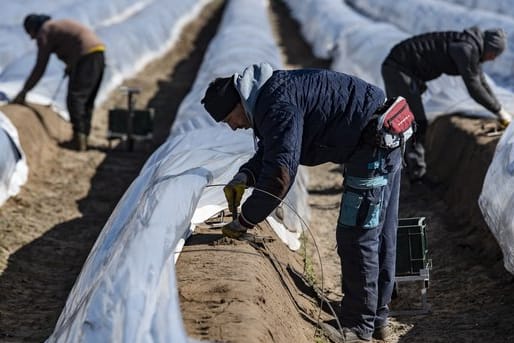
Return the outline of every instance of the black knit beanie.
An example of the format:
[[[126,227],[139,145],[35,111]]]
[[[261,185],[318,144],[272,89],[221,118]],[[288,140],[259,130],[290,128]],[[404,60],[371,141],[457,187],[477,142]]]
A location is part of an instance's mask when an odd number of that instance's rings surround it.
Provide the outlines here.
[[[29,35],[32,31],[34,34],[38,34],[37,33],[41,27],[46,21],[51,19],[51,17],[47,15],[43,14],[30,14],[25,17],[23,25],[24,25],[25,30]]]
[[[504,51],[506,47],[506,35],[503,29],[499,28],[500,29],[492,29],[484,31],[484,52],[492,52],[497,55],[499,55]]]
[[[234,85],[232,75],[231,77],[221,78],[217,78],[209,84],[204,97],[201,101],[205,108],[213,118],[215,121],[219,122],[226,118],[227,116],[241,100],[240,96]]]

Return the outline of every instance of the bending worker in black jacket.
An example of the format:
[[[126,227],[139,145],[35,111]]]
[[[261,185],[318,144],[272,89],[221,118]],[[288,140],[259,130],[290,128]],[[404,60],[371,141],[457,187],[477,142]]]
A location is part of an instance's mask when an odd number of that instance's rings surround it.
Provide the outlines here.
[[[347,342],[369,341],[373,335],[382,337],[387,334],[388,305],[392,293],[395,273],[396,233],[402,156],[400,147],[382,147],[377,142],[377,113],[384,108],[385,95],[382,90],[355,77],[326,70],[313,70],[273,71],[270,65],[265,63],[248,67],[243,73],[217,79],[210,84],[202,101],[206,109],[216,121],[228,124],[233,130],[253,128],[259,146],[253,157],[241,167],[231,182],[224,189],[230,209],[238,206],[245,188],[254,186],[283,200],[293,183],[300,164],[311,166],[327,162],[344,163],[345,168],[344,189],[336,234],[343,275],[342,327]],[[263,220],[278,206],[280,201],[256,189],[243,204],[239,217],[223,228],[224,235],[237,238]]]
[[[382,64],[382,74],[388,97],[399,96],[406,98],[415,117],[418,128],[416,135],[407,146],[406,152],[407,172],[412,183],[425,180],[426,167],[423,144],[427,126],[427,120],[422,102],[422,94],[427,88],[425,82],[432,80],[444,74],[461,76],[471,97],[478,103],[497,116],[503,128],[511,122],[511,115],[504,110],[487,83],[481,68],[481,63],[493,60],[504,51],[506,44],[506,39],[504,31],[500,29],[487,30],[483,32],[476,26],[460,32],[453,31],[443,32],[435,32],[418,35],[403,41],[394,46]]]

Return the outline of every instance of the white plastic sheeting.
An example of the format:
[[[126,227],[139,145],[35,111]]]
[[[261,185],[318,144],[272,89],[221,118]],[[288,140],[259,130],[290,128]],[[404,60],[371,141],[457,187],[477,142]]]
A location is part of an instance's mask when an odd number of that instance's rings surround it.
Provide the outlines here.
[[[74,19],[86,25],[95,29],[110,23],[119,22],[124,20],[135,12],[142,9],[155,0],[120,0],[102,1],[94,0],[85,2],[76,0],[54,0],[45,2],[43,9],[40,1],[33,0],[17,2],[13,1],[8,4],[3,4],[2,9],[5,15],[0,26],[0,72],[9,64],[21,56],[28,54],[32,54],[35,46],[23,29],[22,24],[25,16],[30,13],[47,13],[56,18],[69,18]]]
[[[226,203],[221,188],[206,186],[225,183],[236,173],[238,166],[247,160],[254,152],[253,138],[249,131],[233,132],[226,126],[214,122],[199,103],[209,82],[216,76],[224,76],[240,71],[250,63],[268,62],[275,67],[281,66],[279,51],[273,39],[267,16],[267,0],[232,0],[227,5],[219,31],[209,47],[192,90],[179,109],[176,124],[169,138],[148,160],[139,175],[121,199],[95,244],[68,299],[49,342],[186,342],[186,337],[182,326],[174,272],[175,249],[190,235],[195,223],[201,222],[225,207]],[[306,193],[298,181],[288,196],[296,194],[298,202],[305,201]],[[285,231],[285,239],[290,246],[295,246],[299,232]],[[248,44],[248,32],[253,32],[251,44]]]
[[[51,1],[44,11],[55,19],[68,18],[77,20],[92,28],[107,46],[106,55],[107,66],[103,82],[97,98],[97,103],[103,101],[109,92],[119,85],[123,79],[139,71],[147,62],[163,53],[173,45],[185,24],[197,15],[199,11],[209,0],[92,0],[88,1],[72,0]],[[36,60],[36,45],[24,31],[22,23],[25,15],[32,12],[41,13],[41,2],[32,0],[23,2],[23,6],[15,2],[3,4],[2,9],[9,20],[7,24],[0,26],[0,91],[5,92],[11,99],[21,89]],[[53,98],[54,109],[60,113],[64,118],[68,119],[65,103],[67,79],[58,90],[64,71],[64,64],[53,55],[44,76],[35,88],[28,93],[27,100],[36,103],[49,104]]]
[[[9,119],[0,110],[0,207],[9,197],[18,193],[22,185],[26,182],[28,175],[28,168],[24,154],[20,144],[17,131]]]
[[[511,124],[501,138],[496,148],[494,157],[488,169],[481,193],[479,199],[479,205],[485,220],[498,242],[504,257],[504,266],[510,273],[514,274],[514,193],[514,125]]]
[[[348,9],[341,1],[335,0],[307,0],[303,1],[287,0],[283,0],[287,4],[293,17],[301,23],[301,31],[303,35],[310,44],[315,55],[321,58],[331,58],[336,48],[337,41],[340,34],[345,28],[350,27],[355,23],[359,21],[361,16]]]
[[[395,44],[414,34],[415,29],[411,32],[402,31],[393,24],[385,22],[376,23],[369,18],[359,14],[340,0],[307,0],[300,2],[292,0],[286,0],[294,16],[301,24],[303,33],[306,38],[313,46],[318,57],[332,57],[332,69],[358,76],[367,81],[382,87],[384,86],[380,71],[382,62]],[[455,112],[464,112],[470,115],[492,117],[491,113],[471,99],[461,78],[443,75],[439,78],[428,83],[428,91],[423,94],[423,99],[427,116],[431,120],[437,115]],[[493,90],[507,110],[514,110],[514,98],[512,92],[498,85],[486,75]],[[503,70],[502,79],[510,77],[511,70]],[[322,23],[323,30],[318,29],[319,25],[315,25],[316,21]],[[412,2],[401,2],[407,7]],[[373,14],[381,14],[375,8]],[[328,37],[336,41],[327,42]],[[364,7],[359,1],[359,6]],[[453,20],[451,16],[447,20]],[[469,23],[466,27],[473,25]]]
[[[44,12],[55,18],[68,18],[75,19],[91,27],[107,45],[107,66],[103,82],[97,98],[97,103],[103,101],[109,92],[119,85],[123,79],[136,73],[150,60],[162,54],[173,45],[184,25],[198,14],[200,9],[211,0],[93,0],[86,1],[71,0],[54,0],[44,4]],[[10,98],[14,97],[22,87],[36,60],[36,45],[25,32],[22,25],[24,17],[30,12],[41,13],[41,1],[30,0],[22,3],[13,1],[1,4],[5,19],[0,26],[0,92]],[[48,104],[53,100],[53,108],[65,119],[69,119],[65,104],[67,81],[62,79],[64,68],[64,64],[52,55],[44,76],[35,88],[28,93],[27,100],[35,103]],[[0,187],[0,199],[10,196],[19,188],[20,182],[27,179],[21,176],[21,169],[27,173],[25,159],[18,166],[24,165],[25,169],[17,168],[15,174],[7,161],[0,162],[0,174],[10,185],[8,194]],[[10,146],[0,146],[0,151],[9,150]]]
[[[393,1],[389,0],[345,0],[355,8],[371,17],[394,24],[403,30],[412,34],[417,34],[431,31],[454,30],[460,31],[474,25],[484,29],[502,27],[508,34],[508,43],[505,52],[494,61],[484,64],[484,69],[496,81],[502,85],[511,85],[510,78],[514,69],[514,18],[483,10],[468,8],[443,1],[427,0]]]
[[[311,45],[316,56],[323,58],[333,58],[332,69],[358,76],[367,81],[379,85],[383,84],[380,74],[380,68],[381,62],[388,53],[390,48],[394,43],[406,38],[407,34],[388,24],[376,24],[369,19],[359,14],[339,0],[308,0],[300,2],[292,0],[285,0],[295,18],[300,22],[303,35]]]
[[[495,1],[487,0],[446,0],[444,1],[462,5],[469,8],[475,9],[479,9],[498,13],[499,14],[506,15],[514,18],[514,0],[493,0]]]

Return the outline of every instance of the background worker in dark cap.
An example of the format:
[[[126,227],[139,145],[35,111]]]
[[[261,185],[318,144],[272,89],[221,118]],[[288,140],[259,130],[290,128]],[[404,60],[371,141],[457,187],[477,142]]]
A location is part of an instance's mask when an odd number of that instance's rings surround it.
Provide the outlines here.
[[[22,89],[14,99],[14,103],[24,103],[26,95],[39,81],[45,72],[51,54],[55,53],[66,65],[65,71],[69,77],[67,97],[67,105],[73,129],[73,144],[75,149],[82,151],[87,150],[87,139],[90,132],[92,115],[95,100],[103,75],[105,64],[104,52],[105,46],[93,31],[81,24],[71,20],[52,20],[49,16],[42,14],[28,14],[24,20],[24,29],[32,39],[36,39],[38,48],[37,59],[32,71]]]
[[[481,63],[493,60],[503,52],[506,46],[506,35],[502,29],[495,29],[482,31],[477,27],[472,27],[463,31],[433,32],[412,37],[399,43],[392,48],[382,65],[382,74],[385,85],[387,97],[402,96],[406,98],[416,119],[417,127],[415,138],[407,145],[406,154],[407,170],[409,178],[413,183],[421,181],[431,183],[426,177],[425,153],[423,144],[428,123],[422,102],[422,94],[427,88],[425,82],[432,80],[444,74],[461,76],[471,97],[488,110],[496,115],[502,127],[506,127],[511,122],[511,115],[501,105],[487,83],[481,68]]]
[[[237,218],[222,228],[223,235],[238,238],[267,217],[286,195],[294,181],[299,164],[313,166],[328,162],[345,163],[344,188],[336,234],[343,275],[344,298],[342,302],[341,321],[346,342],[370,341],[372,336],[384,339],[388,334],[387,325],[388,308],[394,284],[396,247],[396,235],[402,155],[399,141],[408,138],[403,131],[393,137],[396,143],[390,146],[383,144],[381,125],[382,112],[391,106],[384,105],[385,97],[383,90],[356,77],[327,70],[272,70],[270,65],[264,63],[246,68],[243,73],[216,79],[209,85],[202,103],[215,121],[227,123],[233,130],[251,128],[258,139],[257,151],[251,159],[240,167],[239,171],[224,189],[230,211],[238,207],[246,186],[272,193],[276,198],[256,190],[245,201]],[[398,119],[406,124],[404,132],[412,132],[411,125],[414,119],[404,99],[398,99],[403,110]]]

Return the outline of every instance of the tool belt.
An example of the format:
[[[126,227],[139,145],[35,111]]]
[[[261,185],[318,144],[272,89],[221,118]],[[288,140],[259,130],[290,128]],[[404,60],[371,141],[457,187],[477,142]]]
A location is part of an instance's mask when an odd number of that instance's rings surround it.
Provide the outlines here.
[[[383,148],[393,149],[403,145],[414,133],[415,127],[414,117],[406,101],[403,97],[399,96],[387,100],[375,113],[364,130],[363,135],[364,142]]]

